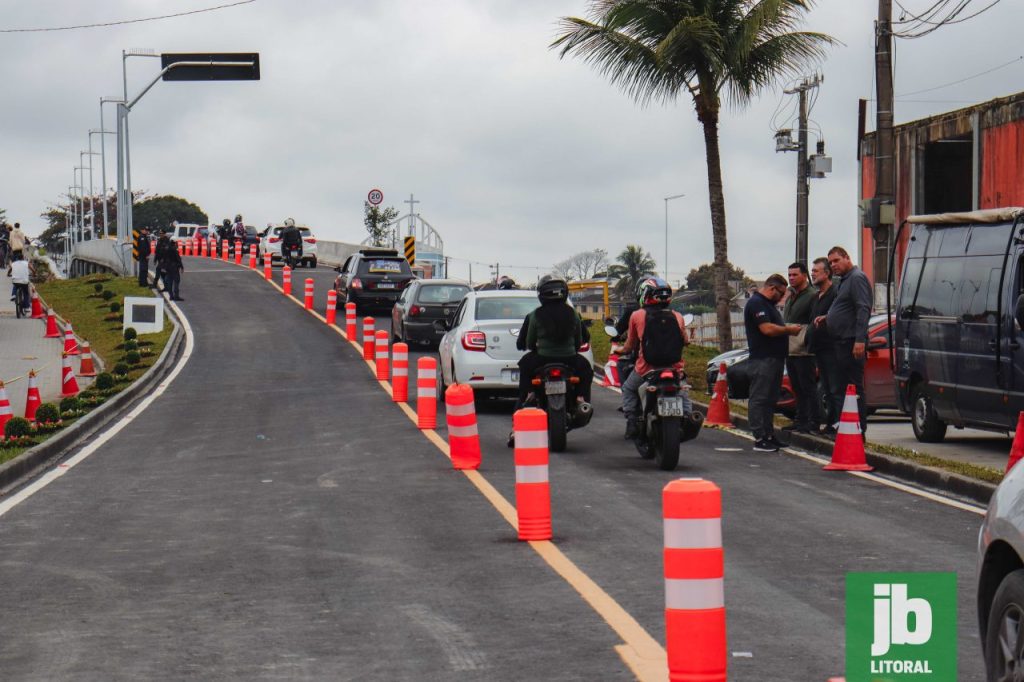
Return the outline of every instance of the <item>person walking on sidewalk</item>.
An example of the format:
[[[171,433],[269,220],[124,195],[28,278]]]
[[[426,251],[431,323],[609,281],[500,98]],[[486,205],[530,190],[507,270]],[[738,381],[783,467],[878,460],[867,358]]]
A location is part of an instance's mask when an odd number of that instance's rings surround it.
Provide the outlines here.
[[[806,264],[802,262],[794,262],[788,267],[789,295],[784,306],[783,315],[785,323],[801,325],[801,332],[788,339],[788,356],[786,362],[786,367],[796,399],[796,408],[793,426],[788,427],[795,432],[804,433],[816,432],[818,428],[817,389],[814,359],[806,343],[806,335],[811,322],[811,308],[816,292],[809,282]]]
[[[814,260],[811,270],[811,279],[817,290],[811,309],[811,316],[813,323],[808,330],[808,346],[814,357],[825,398],[821,407],[825,412],[819,416],[824,426],[821,431],[822,435],[831,436],[835,434],[839,416],[834,407],[845,391],[845,386],[841,384],[833,342],[824,325],[827,314],[836,297],[836,288],[832,283],[832,272],[827,259],[822,257]]]
[[[788,336],[796,336],[803,328],[797,324],[784,324],[783,319],[776,306],[787,292],[787,282],[780,274],[773,274],[766,280],[765,284],[752,294],[744,309],[744,321],[750,354],[748,364],[750,379],[748,414],[749,425],[755,438],[754,451],[774,452],[784,445],[775,438],[773,419],[775,406],[780,392],[783,368],[788,351]]]
[[[139,231],[139,235],[137,243],[138,269],[138,283],[140,287],[148,287],[148,258],[150,254],[150,247],[149,232],[147,227],[142,227]]]
[[[841,413],[846,386],[853,384],[856,388],[862,435],[866,432],[866,410],[863,381],[866,354],[867,332],[872,305],[872,287],[867,277],[860,268],[853,264],[847,251],[836,245],[828,253],[828,261],[833,273],[841,278],[837,288],[836,297],[826,316],[827,329],[833,341],[839,380],[843,389],[837,397],[834,408],[837,414]]]
[[[181,274],[183,270],[183,262],[177,249],[172,247],[162,250],[159,255],[160,260],[158,266],[164,277],[164,291],[168,294],[170,301],[182,301],[179,290],[180,284]]]

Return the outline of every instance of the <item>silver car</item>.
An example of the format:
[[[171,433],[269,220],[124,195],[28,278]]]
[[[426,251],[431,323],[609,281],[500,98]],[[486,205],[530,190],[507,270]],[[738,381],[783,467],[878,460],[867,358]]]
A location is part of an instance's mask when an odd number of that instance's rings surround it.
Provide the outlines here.
[[[1024,672],[1024,464],[1018,463],[1006,476],[993,494],[979,536],[978,560],[978,613],[980,633],[989,680],[1019,680]]]
[[[525,317],[539,305],[536,292],[527,290],[492,290],[488,291],[471,291],[463,298],[439,344],[441,378],[443,384],[465,383],[477,390],[514,394],[518,386],[519,376],[518,361],[524,353],[516,348],[517,337]],[[592,364],[594,359],[588,343],[579,350]]]

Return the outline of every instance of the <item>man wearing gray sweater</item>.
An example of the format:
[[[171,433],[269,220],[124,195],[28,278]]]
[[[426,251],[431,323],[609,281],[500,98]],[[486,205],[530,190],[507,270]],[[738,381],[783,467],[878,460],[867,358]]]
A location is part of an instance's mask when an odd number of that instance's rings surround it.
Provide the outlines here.
[[[836,245],[828,253],[827,258],[833,274],[841,277],[836,296],[825,318],[828,334],[833,340],[841,386],[845,388],[849,384],[856,385],[861,431],[866,433],[866,407],[864,399],[864,368],[866,353],[868,322],[871,312],[873,297],[871,283],[861,269],[853,264],[847,251]],[[835,415],[841,415],[843,394],[837,396]]]

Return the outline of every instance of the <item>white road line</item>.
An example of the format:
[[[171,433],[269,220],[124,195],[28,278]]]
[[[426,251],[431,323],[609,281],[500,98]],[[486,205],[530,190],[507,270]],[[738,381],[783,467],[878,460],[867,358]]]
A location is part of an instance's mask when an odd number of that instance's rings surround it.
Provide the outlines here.
[[[124,417],[97,437],[74,456],[43,475],[35,481],[0,503],[0,517],[66,473],[72,468],[95,452],[147,409],[153,401],[163,394],[184,367],[193,352],[194,344],[194,336],[186,318],[180,313],[180,309],[172,302],[166,301],[178,314],[178,318],[186,337],[186,344],[183,354],[170,374],[158,384],[151,394],[144,399]]]

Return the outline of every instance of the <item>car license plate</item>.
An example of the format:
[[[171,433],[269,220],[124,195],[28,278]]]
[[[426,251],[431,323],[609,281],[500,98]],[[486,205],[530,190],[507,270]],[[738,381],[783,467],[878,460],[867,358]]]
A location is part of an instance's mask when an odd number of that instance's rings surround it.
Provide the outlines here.
[[[502,369],[502,375],[503,383],[510,384],[518,384],[519,380],[519,370],[516,368],[512,369]]]
[[[378,289],[394,289],[396,285],[392,282],[380,282],[376,285]]]
[[[659,416],[678,417],[684,416],[682,397],[663,397],[658,399],[658,412]]]
[[[550,381],[545,384],[545,393],[548,395],[561,395],[566,393],[566,381]]]

